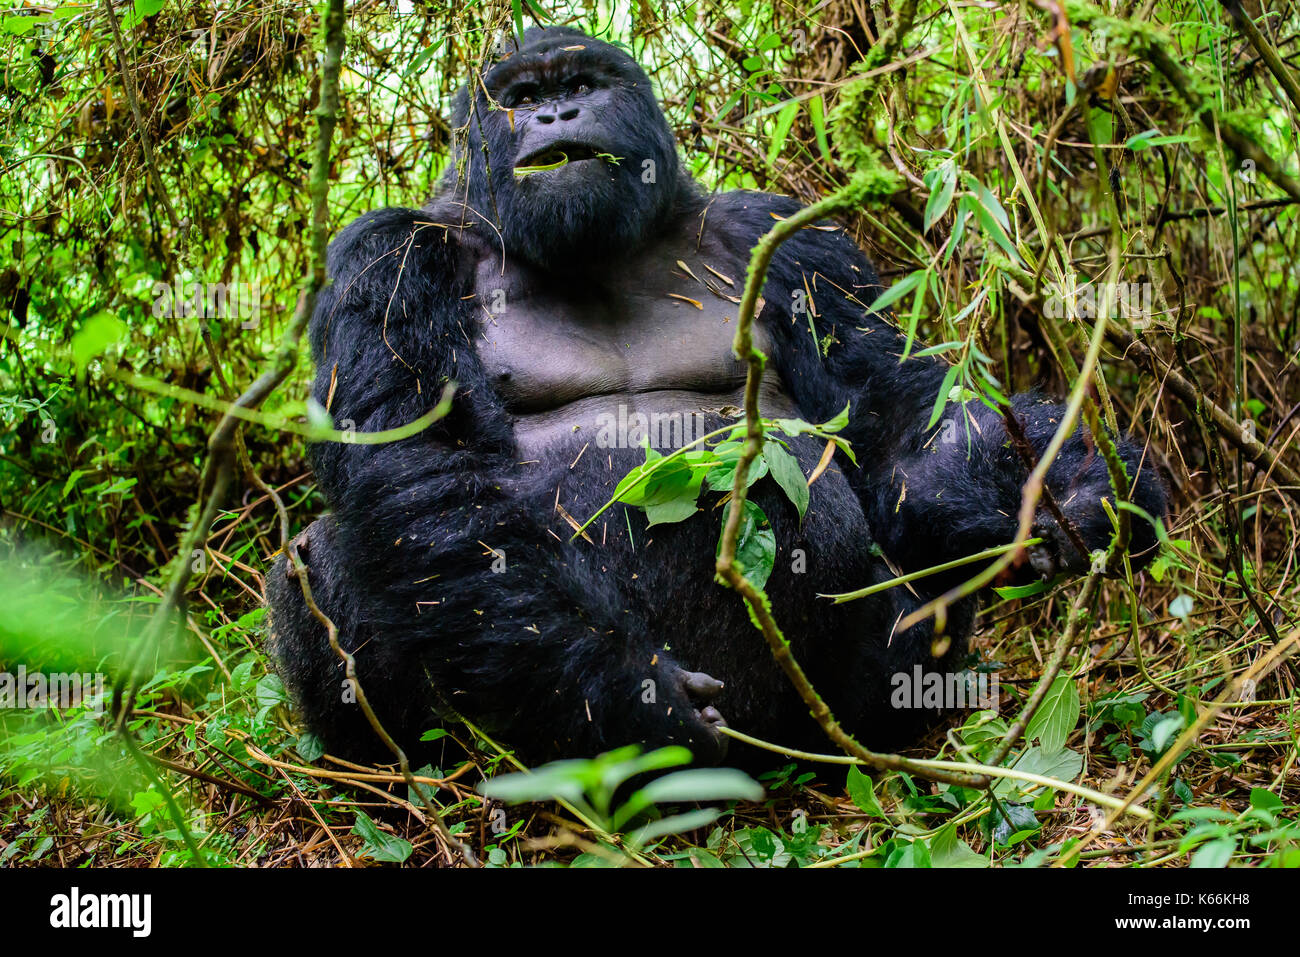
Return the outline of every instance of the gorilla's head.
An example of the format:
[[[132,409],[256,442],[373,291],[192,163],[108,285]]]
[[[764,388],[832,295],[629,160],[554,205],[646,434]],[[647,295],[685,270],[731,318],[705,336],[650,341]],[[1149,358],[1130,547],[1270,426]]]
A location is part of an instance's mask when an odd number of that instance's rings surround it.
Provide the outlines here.
[[[642,68],[624,52],[572,28],[532,28],[484,71],[481,84],[461,89],[454,102],[453,125],[467,130],[444,182],[480,214],[499,224],[507,251],[547,270],[573,271],[638,248],[661,226],[673,208],[681,185],[674,138]]]

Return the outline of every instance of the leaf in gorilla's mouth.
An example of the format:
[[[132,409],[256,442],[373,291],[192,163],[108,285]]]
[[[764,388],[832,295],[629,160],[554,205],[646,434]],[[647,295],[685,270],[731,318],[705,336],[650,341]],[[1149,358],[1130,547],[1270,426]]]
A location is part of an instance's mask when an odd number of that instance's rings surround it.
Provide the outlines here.
[[[550,148],[526,158],[524,162],[514,168],[514,174],[517,181],[537,173],[558,169],[569,164],[590,160],[601,160],[616,165],[621,162],[621,158],[589,147],[576,145],[566,145]]]

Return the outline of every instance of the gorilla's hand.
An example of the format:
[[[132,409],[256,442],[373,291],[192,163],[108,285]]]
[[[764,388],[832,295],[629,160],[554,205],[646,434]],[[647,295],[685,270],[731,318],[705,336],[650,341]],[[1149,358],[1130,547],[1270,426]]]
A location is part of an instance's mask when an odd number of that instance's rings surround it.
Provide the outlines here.
[[[688,671],[673,663],[665,661],[664,697],[668,706],[664,718],[668,725],[668,737],[690,749],[696,762],[702,765],[718,764],[726,755],[729,739],[718,730],[727,724],[721,713],[712,703],[722,691],[724,686],[722,682],[705,673]]]
[[[1080,551],[1072,535],[1061,527],[1057,519],[1045,510],[1040,510],[1040,514],[1031,531],[1031,536],[1043,539],[1041,543],[1030,546],[1027,550],[1028,563],[1038,579],[1049,580],[1062,573],[1081,574],[1089,569],[1092,552],[1105,549],[1111,540],[1109,534],[1092,541],[1085,537],[1076,524],[1073,529],[1089,552],[1085,553]],[[1071,520],[1067,514],[1067,521]]]
[[[1068,495],[1057,492],[1057,499],[1062,515],[1072,528],[1067,531],[1048,509],[1040,506],[1031,534],[1044,540],[1028,549],[1028,562],[1039,578],[1049,579],[1059,574],[1079,575],[1088,572],[1096,556],[1110,546],[1115,530],[1110,514],[1118,514],[1108,478],[1103,474],[1077,482]],[[1141,514],[1130,512],[1130,534],[1128,550],[1134,569],[1142,568],[1154,555],[1157,543],[1155,530]],[[1154,518],[1161,517],[1165,506],[1163,489],[1157,476],[1150,472],[1139,477],[1133,496],[1136,504]],[[1105,498],[1109,508],[1102,505]]]

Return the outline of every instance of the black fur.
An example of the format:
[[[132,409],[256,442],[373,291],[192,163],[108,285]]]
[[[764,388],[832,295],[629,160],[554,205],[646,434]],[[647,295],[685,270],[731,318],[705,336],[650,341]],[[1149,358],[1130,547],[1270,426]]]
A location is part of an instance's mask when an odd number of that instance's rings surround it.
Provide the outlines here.
[[[372,432],[408,423],[432,408],[448,380],[458,383],[452,414],[416,437],[384,445],[324,443],[310,449],[315,475],[333,511],[304,533],[303,553],[316,599],[356,657],[361,685],[391,734],[411,748],[439,714],[461,713],[534,760],[594,753],[629,742],[686,744],[705,763],[724,756],[715,707],[739,729],[793,745],[815,744],[816,730],[752,626],[738,597],[712,581],[719,511],[648,529],[641,512],[616,506],[587,542],[567,543],[572,531],[555,506],[583,521],[607,500],[617,480],[644,457],[638,449],[587,451],[579,437],[555,439],[527,462],[515,439],[525,415],[509,391],[521,377],[489,370],[483,344],[494,329],[483,304],[498,263],[519,311],[504,317],[537,339],[536,372],[565,368],[585,339],[548,353],[543,336],[556,304],[591,323],[637,294],[637,268],[676,269],[668,243],[697,244],[741,279],[749,251],[775,220],[799,208],[792,199],[747,191],[708,198],[679,169],[671,134],[640,67],[622,52],[570,30],[532,30],[514,54],[486,70],[485,83],[495,98],[531,76],[541,91],[590,73],[595,91],[566,93],[508,116],[462,91],[454,111],[469,138],[436,198],[424,209],[386,209],[359,217],[329,247],[329,276],[309,332],[318,373],[314,392],[340,427]],[[930,623],[894,635],[896,621],[954,581],[930,578],[840,607],[816,597],[892,578],[881,552],[904,570],[920,569],[1012,539],[1026,470],[1008,442],[1001,418],[976,402],[965,406],[976,425],[944,443],[925,427],[946,367],[934,358],[899,361],[904,340],[887,321],[866,308],[881,289],[871,264],[841,231],[802,230],[773,259],[758,323],[781,394],[801,417],[816,423],[851,405],[848,437],[861,467],[840,456],[814,486],[803,522],[770,478],[750,489],[777,534],[777,564],[766,590],[797,657],[842,722],[870,746],[894,746],[914,736],[934,714],[889,707],[889,676],[921,664],[929,671],[959,668],[977,605],[968,599],[950,611],[951,648],[936,662]],[[274,653],[302,717],[334,753],[360,758],[385,754],[355,705],[344,701],[343,670],[281,558],[268,576]],[[1058,457],[1047,482],[1091,549],[1106,545],[1111,529],[1098,500],[1110,494],[1104,464],[1081,430]],[[621,162],[516,183],[513,168],[550,124],[567,122]],[[615,349],[595,380],[625,383],[646,369],[669,369],[703,347],[692,341],[678,350],[624,357]],[[1137,504],[1155,516],[1164,513],[1164,490],[1131,443],[1122,443]],[[1062,409],[1030,395],[1013,401],[1037,451],[1050,440]],[[823,445],[805,438],[791,442],[806,475],[815,467]],[[646,321],[686,330],[660,297],[646,307]],[[1087,562],[1056,534],[1056,565],[1075,572]],[[792,314],[793,291],[813,288],[817,315]],[[1150,550],[1154,540],[1145,522],[1134,521],[1134,551]],[[806,554],[806,575],[791,566],[795,548]]]

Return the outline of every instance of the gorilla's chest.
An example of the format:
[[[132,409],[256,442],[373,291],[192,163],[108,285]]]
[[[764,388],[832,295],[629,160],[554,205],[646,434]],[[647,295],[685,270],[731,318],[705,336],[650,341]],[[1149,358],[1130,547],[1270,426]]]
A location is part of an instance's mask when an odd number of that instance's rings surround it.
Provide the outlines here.
[[[478,265],[475,297],[480,311],[478,352],[491,381],[513,415],[520,444],[535,450],[615,417],[688,414],[740,406],[746,369],[732,354],[743,271],[737,264],[679,242],[643,255],[640,265],[591,280],[562,280],[518,266],[487,258]],[[786,415],[790,410],[772,383],[765,383],[765,394]],[[756,328],[757,344],[763,349],[766,337]]]

